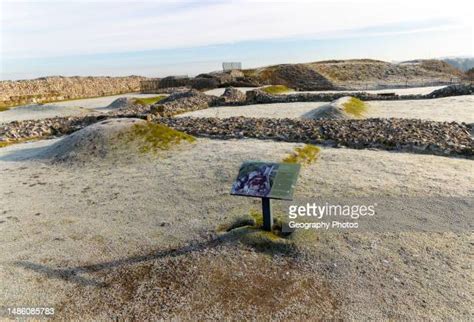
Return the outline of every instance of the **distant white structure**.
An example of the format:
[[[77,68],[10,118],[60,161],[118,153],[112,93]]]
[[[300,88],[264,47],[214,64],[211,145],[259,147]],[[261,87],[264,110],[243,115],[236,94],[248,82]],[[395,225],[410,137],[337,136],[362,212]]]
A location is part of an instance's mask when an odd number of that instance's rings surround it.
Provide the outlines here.
[[[240,62],[224,62],[222,63],[223,71],[240,70],[242,69],[242,63]]]

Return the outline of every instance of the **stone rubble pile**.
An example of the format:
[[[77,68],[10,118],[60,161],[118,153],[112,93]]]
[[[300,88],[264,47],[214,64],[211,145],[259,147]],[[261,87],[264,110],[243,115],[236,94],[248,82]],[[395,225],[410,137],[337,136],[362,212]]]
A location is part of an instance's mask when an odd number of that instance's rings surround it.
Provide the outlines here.
[[[474,85],[472,84],[462,84],[460,85],[450,85],[434,91],[429,94],[426,95],[426,98],[436,98],[453,96],[466,95],[470,95],[474,94]]]
[[[219,98],[216,103],[217,106],[222,105],[241,105],[245,104],[246,98],[246,94],[240,90],[234,87],[226,87],[224,92]]]
[[[151,113],[161,117],[169,117],[174,115],[197,110],[204,109],[217,104],[218,98],[215,96],[207,95],[203,93],[193,89],[186,92],[182,92],[174,93],[170,95],[166,98],[155,104],[151,106]]]
[[[251,138],[322,144],[333,146],[344,146],[357,149],[368,148],[426,153],[441,155],[454,155],[473,156],[474,142],[470,135],[468,128],[464,124],[408,119],[376,119],[354,120],[309,120],[287,119],[256,118],[234,117],[225,119],[215,118],[161,118],[156,121],[192,135],[225,139],[232,139]]]
[[[81,77],[77,76],[71,77],[52,76],[29,80],[7,81],[0,81],[0,106],[12,106],[25,104],[57,101],[93,97],[122,94],[123,93],[138,92],[140,89],[140,81],[144,80],[144,77],[137,76],[115,77]]]
[[[38,120],[33,120],[15,121],[4,124],[0,124],[0,141],[12,141],[22,139],[29,139],[68,134],[109,117],[105,115],[91,115],[89,116],[61,117],[57,117]]]

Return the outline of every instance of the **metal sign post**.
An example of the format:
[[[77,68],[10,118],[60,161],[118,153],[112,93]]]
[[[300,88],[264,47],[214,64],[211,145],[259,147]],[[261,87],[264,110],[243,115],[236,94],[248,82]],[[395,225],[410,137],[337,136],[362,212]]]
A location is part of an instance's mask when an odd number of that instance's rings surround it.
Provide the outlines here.
[[[278,163],[255,161],[246,161],[241,166],[237,177],[231,189],[231,194],[250,197],[260,197],[262,201],[263,229],[267,231],[272,231],[273,221],[271,206],[271,199],[292,200],[294,189],[300,169],[300,164]]]
[[[271,210],[271,199],[269,198],[264,197],[263,199],[262,197],[262,203],[263,223],[263,229],[267,231],[271,231],[272,230],[273,222],[273,218]]]

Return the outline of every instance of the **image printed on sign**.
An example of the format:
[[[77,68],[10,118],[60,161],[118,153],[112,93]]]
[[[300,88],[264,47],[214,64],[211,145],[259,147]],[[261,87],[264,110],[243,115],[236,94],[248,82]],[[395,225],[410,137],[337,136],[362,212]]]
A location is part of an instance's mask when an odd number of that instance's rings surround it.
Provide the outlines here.
[[[232,186],[231,194],[236,195],[267,198],[291,200],[296,181],[300,168],[299,164],[273,163],[254,161],[247,161],[242,164],[239,170],[238,176]]]

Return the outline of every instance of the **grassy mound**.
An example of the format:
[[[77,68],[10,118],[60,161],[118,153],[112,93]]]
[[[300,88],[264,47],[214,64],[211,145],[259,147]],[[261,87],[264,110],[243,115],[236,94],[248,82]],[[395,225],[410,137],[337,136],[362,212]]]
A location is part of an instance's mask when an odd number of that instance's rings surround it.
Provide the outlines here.
[[[345,112],[350,115],[357,118],[362,118],[366,112],[367,111],[367,107],[366,103],[365,103],[359,99],[352,97],[351,98],[344,103],[343,102],[343,106],[344,112]]]
[[[271,85],[273,86],[269,86],[262,88],[262,92],[263,91],[269,94],[281,94],[289,92],[293,90],[287,87],[288,86],[280,85]]]
[[[195,141],[194,137],[182,132],[170,128],[164,125],[147,122],[142,123],[133,124],[130,130],[126,135],[127,142],[136,141],[134,140],[141,141],[138,148],[141,153],[147,153],[153,151],[166,150],[175,145],[179,144],[183,141],[190,142],[190,143]]]
[[[318,157],[321,149],[319,147],[312,145],[308,144],[303,147],[298,147],[294,149],[294,153],[293,153],[282,160],[283,162],[288,163],[310,164],[314,162]]]
[[[159,96],[144,98],[135,98],[135,104],[142,105],[142,106],[151,105],[156,103],[160,101],[166,97],[167,96],[161,95]]]
[[[286,223],[278,216],[274,217],[272,228],[272,231],[266,231],[262,229],[263,225],[263,216],[261,212],[262,211],[252,210],[246,215],[237,217],[230,223],[226,223],[219,226],[216,231],[220,233],[220,238],[225,241],[237,241],[248,246],[254,247],[260,250],[271,252],[292,252],[295,250],[292,241],[287,238],[291,233],[282,230]]]
[[[175,130],[161,124],[157,124],[134,118],[118,118],[114,119],[108,119],[88,126],[63,138],[45,150],[41,152],[40,158],[46,159],[50,159],[54,162],[76,162],[85,164],[93,160],[107,160],[115,162],[129,162],[133,158],[141,155],[145,153],[155,154],[164,150],[169,150],[182,142],[193,142],[195,139],[191,136]]]

